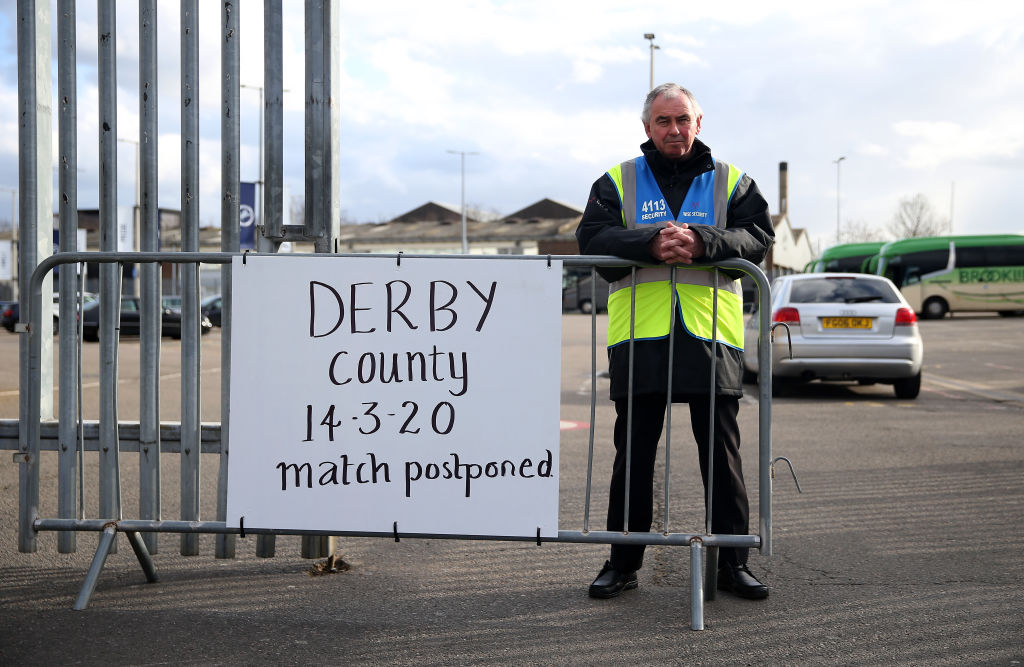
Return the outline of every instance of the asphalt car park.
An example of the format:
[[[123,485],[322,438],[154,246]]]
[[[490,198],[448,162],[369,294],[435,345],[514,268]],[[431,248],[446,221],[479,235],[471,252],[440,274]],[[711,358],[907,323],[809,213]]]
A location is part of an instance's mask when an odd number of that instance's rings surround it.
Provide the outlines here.
[[[37,554],[16,552],[18,467],[7,454],[0,476],[0,563],[0,664],[99,663],[157,663],[195,658],[204,663],[343,661],[364,664],[984,664],[1012,665],[1024,660],[1024,575],[1019,554],[1024,547],[1024,449],[1019,433],[1024,413],[1024,320],[984,314],[920,322],[924,348],[921,394],[914,400],[898,399],[889,386],[841,382],[799,384],[772,402],[772,454],[792,460],[803,491],[799,493],[781,464],[773,481],[774,555],[751,552],[751,567],[771,585],[770,599],[753,603],[723,593],[705,605],[706,632],[689,629],[688,549],[652,546],[639,577],[639,588],[611,601],[590,600],[585,589],[608,552],[606,546],[344,537],[338,551],[349,569],[332,575],[309,576],[314,561],[300,558],[298,537],[278,537],[275,558],[257,557],[254,537],[238,538],[235,559],[214,558],[214,536],[203,536],[199,556],[181,557],[178,536],[164,535],[154,559],[161,581],[149,585],[126,541],[107,561],[88,610],[70,610],[95,551],[96,535],[79,533],[77,553],[57,554],[55,533],[40,533]],[[563,316],[561,420],[595,425],[591,527],[603,527],[614,411],[607,399],[608,381],[598,373],[596,414],[590,413],[591,318],[577,313]],[[685,407],[674,407],[670,520],[674,529],[703,527],[702,488]],[[585,506],[582,483],[589,464],[587,427],[561,431],[559,525],[577,528]],[[747,384],[740,414],[752,526],[757,526],[757,387]],[[202,421],[220,421],[220,329],[202,338]],[[180,407],[180,342],[164,340],[161,368],[161,420],[175,421]],[[0,366],[0,416],[18,416],[17,365]],[[139,339],[124,339],[118,367],[123,388],[137,387]],[[56,453],[50,452],[43,480],[43,511],[55,512]],[[137,453],[122,451],[127,515],[138,480]],[[98,345],[83,346],[84,383],[98,387]],[[95,515],[96,453],[86,453],[87,514]],[[118,396],[120,418],[138,419],[138,392],[124,390]],[[658,455],[655,517],[663,516],[665,457]],[[202,473],[210,490],[218,474],[218,454],[204,454]],[[164,477],[174,489],[179,475],[178,455],[165,456]],[[18,336],[0,336],[0,356],[17,359]],[[97,390],[82,394],[87,420],[101,409]],[[178,518],[177,492],[166,493],[163,516]],[[216,517],[216,493],[202,495],[203,517]],[[596,327],[602,339],[607,317],[600,315]]]

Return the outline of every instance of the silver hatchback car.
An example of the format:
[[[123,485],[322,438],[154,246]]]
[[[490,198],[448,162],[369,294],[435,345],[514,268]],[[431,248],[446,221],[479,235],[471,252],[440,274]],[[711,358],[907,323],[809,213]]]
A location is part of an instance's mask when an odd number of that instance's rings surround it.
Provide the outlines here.
[[[792,357],[784,328],[776,328],[772,348],[773,394],[779,395],[787,383],[812,380],[839,381],[855,381],[861,384],[892,383],[897,398],[914,399],[920,392],[923,345],[915,314],[892,281],[880,276],[850,273],[810,273],[783,276],[773,280],[771,322],[788,324],[792,346]],[[758,370],[757,355],[758,315],[756,311],[746,324],[744,365],[748,378],[756,377]]]

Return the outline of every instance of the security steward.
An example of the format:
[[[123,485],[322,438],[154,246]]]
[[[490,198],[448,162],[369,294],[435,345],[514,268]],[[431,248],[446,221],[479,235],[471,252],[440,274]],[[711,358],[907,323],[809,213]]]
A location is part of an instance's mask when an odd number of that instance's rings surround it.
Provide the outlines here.
[[[607,520],[608,531],[647,532],[652,526],[654,464],[667,406],[670,323],[673,328],[671,401],[688,403],[707,498],[707,454],[710,416],[711,353],[716,354],[712,532],[718,534],[749,534],[749,509],[742,471],[737,415],[742,389],[743,315],[740,281],[720,271],[715,291],[715,272],[698,264],[739,257],[760,264],[775,239],[766,201],[752,179],[736,167],[713,158],[710,149],[698,139],[703,113],[691,91],[668,82],[653,89],[646,98],[641,116],[648,141],[641,145],[643,155],[615,166],[595,182],[576,234],[581,254],[617,256],[653,266],[636,270],[631,454],[628,523],[625,512],[631,293],[633,289],[630,268],[600,268],[601,275],[611,283],[608,305],[608,351],[611,382],[610,397],[615,402],[614,457]],[[644,545],[612,544],[610,557],[588,590],[591,597],[610,598],[637,587],[637,571],[643,564]],[[722,548],[719,555],[718,588],[748,599],[766,599],[769,590],[747,568],[747,548]],[[678,304],[672,313],[669,265],[683,266],[675,271]],[[711,320],[717,296],[717,327]],[[711,346],[713,331],[719,344]]]

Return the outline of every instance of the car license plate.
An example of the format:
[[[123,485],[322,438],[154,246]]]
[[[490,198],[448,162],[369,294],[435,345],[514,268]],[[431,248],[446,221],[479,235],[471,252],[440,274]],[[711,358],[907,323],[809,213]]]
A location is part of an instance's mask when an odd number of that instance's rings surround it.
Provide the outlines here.
[[[872,318],[866,317],[822,317],[822,327],[836,329],[840,328],[847,329],[868,329],[872,328]]]

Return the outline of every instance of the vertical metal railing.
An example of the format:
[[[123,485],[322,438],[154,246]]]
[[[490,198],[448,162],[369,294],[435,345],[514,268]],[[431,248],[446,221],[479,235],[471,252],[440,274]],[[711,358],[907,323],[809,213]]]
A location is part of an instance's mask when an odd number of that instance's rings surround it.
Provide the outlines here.
[[[221,171],[222,193],[221,224],[221,249],[225,252],[238,252],[240,245],[239,208],[240,174],[239,72],[240,68],[239,27],[238,9],[234,2],[226,1],[222,3],[222,37],[221,41],[222,85],[221,145],[222,149]],[[230,431],[231,322],[229,318],[223,324],[221,343],[221,446],[218,475],[217,506],[217,520],[222,521],[227,519],[227,486]],[[233,535],[217,535],[215,553],[218,558],[233,558],[235,551],[235,540]],[[230,311],[232,286],[229,264],[221,267],[222,307]]]
[[[716,423],[717,369],[718,297],[718,269],[713,269],[713,306],[709,384],[709,412],[708,416],[707,469],[706,509],[705,529],[707,534],[712,534],[713,530],[712,518],[713,514],[714,466]]]
[[[676,267],[672,265],[669,270],[670,305],[669,314],[669,334],[667,368],[668,366],[666,393],[665,428],[665,464],[663,525],[666,530],[669,525],[670,511],[670,497],[671,479],[669,473],[671,469],[671,448],[673,392],[673,387],[675,352],[676,312],[678,297],[676,286]]]
[[[37,66],[37,9],[34,0],[19,0],[17,22],[18,62],[19,172],[18,176],[19,198],[19,298],[24,303],[29,290],[31,272],[39,263],[39,247],[37,243],[38,171]],[[31,453],[31,433],[27,429],[20,434],[19,449],[22,463],[19,474],[19,501],[24,509],[19,520],[19,551],[34,552],[37,547],[35,533],[28,518],[38,511],[39,473],[39,459]],[[30,344],[26,336],[19,339],[19,387],[29,387],[31,375],[29,361]],[[19,408],[19,421],[25,425],[32,411],[33,396],[26,396],[23,388]],[[25,322],[27,313],[22,309],[20,322]],[[40,402],[37,395],[34,402]]]
[[[99,518],[114,520],[120,519],[120,482],[117,395],[117,353],[122,269],[119,264],[106,264],[100,267],[99,317],[100,393],[106,399],[100,402],[99,501]],[[116,69],[116,5],[112,2],[100,2],[97,6],[97,32],[99,120],[98,140],[99,174],[99,209],[100,251],[111,252],[118,251],[117,204],[117,92]],[[111,549],[116,550],[116,540]]]
[[[139,463],[140,518],[161,519],[161,487],[159,383],[160,371],[160,344],[162,333],[161,302],[162,292],[161,267],[157,264],[144,263],[138,266],[141,276],[140,351],[140,440]],[[139,7],[139,156],[139,178],[140,200],[139,205],[140,249],[144,252],[159,251],[158,140],[158,17],[156,0],[140,0]],[[158,535],[147,532],[142,538],[151,555],[158,553]]]
[[[256,234],[257,249],[277,250],[279,244],[265,240],[281,238],[283,234],[284,207],[283,194],[283,67],[282,8],[280,0],[266,0],[264,4],[264,85],[265,89],[264,142],[264,217],[262,234]],[[256,555],[260,557],[273,557],[276,549],[276,537],[272,535],[259,535],[256,539]],[[230,302],[225,300],[223,308],[228,309]]]
[[[282,12],[281,0],[264,0],[264,138],[263,173],[265,194],[263,215],[265,219],[260,221],[267,236],[276,238],[282,236],[284,207],[283,194],[283,67]]]
[[[305,5],[305,147],[305,214],[303,232],[313,242],[315,253],[330,253],[337,250],[332,246],[339,232],[339,155],[337,143],[330,139],[338,136],[339,75],[335,70],[340,57],[337,29],[340,0],[306,0]],[[335,540],[327,536],[311,536],[303,539],[302,555],[310,558],[333,555]]]
[[[77,154],[77,108],[76,9],[74,0],[59,0],[58,7],[58,88],[59,112],[58,124],[59,216],[59,252],[77,252],[78,211]],[[58,515],[62,518],[73,518],[76,514],[77,431],[78,395],[75,389],[80,361],[75,325],[79,304],[72,296],[77,290],[76,265],[65,265],[59,273],[59,365],[60,369],[58,404],[59,424],[58,476],[61,481],[58,493]],[[69,553],[76,551],[76,534],[70,530],[58,534],[58,552]]]
[[[772,504],[773,465],[771,432],[772,406],[771,382],[772,374],[772,345],[769,320],[771,311],[770,292],[767,279],[763,274],[756,279],[758,290],[758,353],[759,357],[758,394],[759,411],[758,416],[759,448],[759,534],[761,538],[761,553],[767,556],[773,555]]]
[[[635,343],[637,267],[632,265],[630,279],[630,308],[628,350],[628,366],[625,449],[625,474],[623,504],[623,532],[630,533],[630,505],[632,460],[634,404]]]
[[[591,393],[588,441],[587,480],[585,495],[585,501],[583,523],[583,532],[589,532],[590,528],[591,483],[593,471],[593,466],[596,418],[597,357],[597,315],[598,311],[597,288],[597,273],[596,266],[591,265],[590,273],[591,304],[593,304],[591,312],[591,374],[590,381]]]
[[[339,156],[337,144],[330,139],[338,136],[339,117],[337,113],[340,89],[336,63],[340,62],[340,46],[336,29],[340,10],[340,0],[306,0],[305,7],[305,103],[305,208],[304,233],[314,244],[316,253],[334,252],[333,241],[338,236],[340,180],[338,176]]]
[[[197,299],[199,266],[185,265],[182,270],[181,335],[181,469],[181,520],[198,521],[200,514],[200,416],[198,304]],[[198,0],[181,0],[181,252],[197,252],[199,248],[199,70]],[[182,534],[180,549],[182,556],[199,554],[198,535]]]

